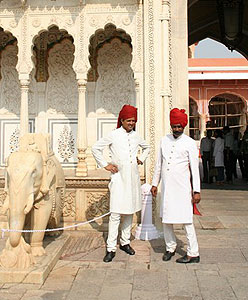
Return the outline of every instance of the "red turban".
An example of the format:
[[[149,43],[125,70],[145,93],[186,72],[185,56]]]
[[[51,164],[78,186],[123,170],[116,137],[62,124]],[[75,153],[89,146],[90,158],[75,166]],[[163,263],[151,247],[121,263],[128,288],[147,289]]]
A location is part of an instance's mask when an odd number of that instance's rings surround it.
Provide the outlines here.
[[[170,124],[173,125],[180,124],[184,129],[187,124],[188,122],[187,114],[186,114],[184,109],[181,109],[175,108],[170,111]]]
[[[133,107],[135,106],[128,105],[124,105],[121,110],[119,114],[117,125],[117,128],[120,128],[122,124],[121,125],[121,120],[125,120],[131,118],[133,118],[134,116],[136,123],[137,121],[137,108]]]

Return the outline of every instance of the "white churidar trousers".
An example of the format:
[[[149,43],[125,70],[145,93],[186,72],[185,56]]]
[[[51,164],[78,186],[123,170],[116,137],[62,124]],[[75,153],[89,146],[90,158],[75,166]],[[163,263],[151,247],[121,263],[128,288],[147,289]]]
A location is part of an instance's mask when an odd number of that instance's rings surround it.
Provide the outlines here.
[[[111,213],[109,219],[109,227],[107,243],[107,251],[110,252],[116,252],[117,246],[117,241],[119,224],[120,224],[121,215],[117,213]],[[122,215],[124,216],[122,225],[121,232],[120,244],[123,246],[131,243],[130,242],[132,223],[133,215],[131,214],[129,215]]]
[[[193,224],[184,224],[184,228],[186,232],[186,235],[188,243],[187,251],[187,255],[192,257],[199,256],[199,249],[196,234],[195,229]],[[166,246],[166,250],[170,252],[174,252],[176,249],[177,244],[176,241],[176,237],[174,233],[173,224],[169,224],[163,223],[163,225],[164,237]]]

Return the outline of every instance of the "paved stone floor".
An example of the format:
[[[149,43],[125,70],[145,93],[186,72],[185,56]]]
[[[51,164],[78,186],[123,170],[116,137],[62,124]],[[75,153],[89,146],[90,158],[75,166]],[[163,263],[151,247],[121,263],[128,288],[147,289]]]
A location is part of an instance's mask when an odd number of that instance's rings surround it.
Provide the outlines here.
[[[164,251],[164,243],[162,239],[150,241],[143,241],[133,240],[132,245],[136,252],[136,256],[129,256],[119,250],[113,262],[108,264],[101,262],[105,252],[104,236],[100,233],[84,232],[73,232],[71,241],[58,262],[43,285],[25,284],[1,284],[0,299],[31,300],[41,299],[48,300],[97,300],[130,300],[161,300],[182,300],[197,299],[211,300],[248,299],[248,185],[238,180],[233,186],[225,186],[220,189],[214,184],[208,189],[202,189],[202,201],[199,207],[204,216],[195,218],[195,222],[200,249],[201,260],[199,264],[182,265],[175,263],[175,259],[184,254],[186,249],[186,239],[181,226],[176,226],[176,233],[178,240],[177,254],[168,262],[163,262],[161,258]]]

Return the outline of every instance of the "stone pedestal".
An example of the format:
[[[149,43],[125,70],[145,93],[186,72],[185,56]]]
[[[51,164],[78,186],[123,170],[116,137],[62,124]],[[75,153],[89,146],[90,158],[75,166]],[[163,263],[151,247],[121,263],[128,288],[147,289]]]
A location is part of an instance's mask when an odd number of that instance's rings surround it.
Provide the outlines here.
[[[0,283],[23,283],[42,284],[46,279],[53,268],[59,259],[69,241],[70,237],[68,234],[62,234],[61,236],[55,239],[51,237],[47,237],[44,241],[45,250],[47,255],[35,258],[37,262],[29,268],[24,270],[18,269],[7,269],[0,267]],[[7,241],[1,239],[0,248],[2,249]]]
[[[151,185],[147,184],[145,184],[141,186],[142,192],[142,207],[141,220],[141,224],[137,227],[136,231],[135,236],[136,239],[147,240],[157,239],[159,236],[156,228],[152,223],[152,195],[150,191],[151,189]]]

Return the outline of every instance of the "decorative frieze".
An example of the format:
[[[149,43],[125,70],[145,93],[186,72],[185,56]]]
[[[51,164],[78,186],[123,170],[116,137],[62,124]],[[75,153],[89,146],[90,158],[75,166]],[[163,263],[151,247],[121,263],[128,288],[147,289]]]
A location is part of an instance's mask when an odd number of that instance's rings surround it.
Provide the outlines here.
[[[63,211],[63,217],[65,217],[67,219],[72,219],[74,220],[76,213],[76,191],[74,190],[69,190],[65,192],[64,204]]]
[[[3,190],[0,190],[0,208],[3,206],[7,193]]]
[[[66,188],[98,188],[96,189],[103,188],[108,188],[109,180],[110,179],[104,178],[98,178],[96,179],[88,177],[86,178],[71,177],[67,177],[66,180]]]
[[[87,208],[85,212],[87,220],[88,219],[89,220],[102,215],[108,212],[109,210],[109,192],[86,192],[86,198]]]
[[[148,86],[147,88],[149,92],[147,100],[147,111],[149,111],[149,139],[151,148],[150,153],[149,178],[152,178],[154,172],[155,158],[155,69],[154,46],[154,0],[148,0],[147,7],[147,20],[148,22],[147,27],[147,31],[148,37],[146,41],[146,49],[149,63],[148,64]]]

